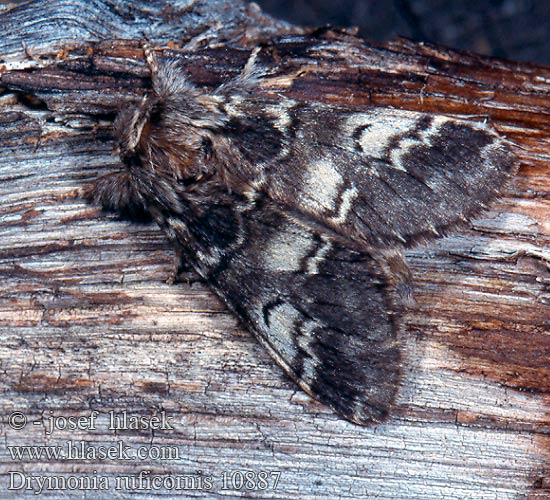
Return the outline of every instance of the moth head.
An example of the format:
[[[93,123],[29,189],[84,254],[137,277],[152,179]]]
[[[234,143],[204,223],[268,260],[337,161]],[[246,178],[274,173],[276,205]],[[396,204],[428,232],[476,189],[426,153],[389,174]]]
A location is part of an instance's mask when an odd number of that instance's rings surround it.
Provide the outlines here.
[[[152,74],[152,88],[148,95],[135,104],[121,111],[114,123],[114,131],[118,141],[117,151],[124,166],[136,175],[160,175],[190,184],[198,179],[202,179],[205,172],[210,171],[210,157],[215,136],[218,130],[223,127],[229,117],[222,111],[225,97],[199,89],[188,81],[176,61],[170,60],[159,65],[158,70]]]

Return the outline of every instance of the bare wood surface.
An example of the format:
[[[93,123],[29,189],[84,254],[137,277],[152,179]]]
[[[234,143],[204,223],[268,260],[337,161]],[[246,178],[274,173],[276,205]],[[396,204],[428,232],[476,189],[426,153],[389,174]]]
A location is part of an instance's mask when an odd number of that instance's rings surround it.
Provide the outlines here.
[[[109,491],[62,488],[41,493],[48,498],[225,498],[550,499],[550,249],[550,68],[499,61],[401,40],[381,48],[341,33],[306,33],[263,16],[255,7],[237,2],[144,2],[58,0],[33,2],[1,12],[0,63],[0,275],[1,393],[0,498],[36,498],[40,477],[95,478],[97,487],[108,484]],[[271,68],[266,85],[302,99],[344,102],[358,106],[385,105],[486,119],[515,145],[522,169],[493,209],[453,236],[408,252],[415,279],[416,305],[407,316],[405,376],[396,409],[387,423],[366,429],[347,423],[297,389],[261,348],[199,280],[174,286],[165,283],[172,270],[172,251],[157,227],[125,223],[85,205],[78,190],[116,164],[110,130],[115,112],[126,99],[146,91],[149,82],[140,42],[144,32],[158,45],[159,54],[184,57],[193,82],[215,86],[240,71],[253,47],[263,45],[259,63]],[[67,443],[89,449],[87,459],[13,458],[13,446],[36,445],[67,451]],[[165,429],[109,430],[109,412],[134,416],[165,415],[171,419]],[[85,417],[78,430],[50,429],[50,417],[89,416],[98,411],[93,430]],[[120,440],[132,454],[140,447],[145,456],[128,460],[115,451],[111,459],[94,456],[99,447],[117,446]],[[131,490],[123,478],[140,476],[166,480]],[[20,410],[29,421],[24,429],[14,429],[10,414]],[[254,470],[256,482],[237,489],[242,470]],[[29,490],[8,490],[12,471],[12,486],[34,476]],[[268,489],[262,490],[257,473],[267,472]]]

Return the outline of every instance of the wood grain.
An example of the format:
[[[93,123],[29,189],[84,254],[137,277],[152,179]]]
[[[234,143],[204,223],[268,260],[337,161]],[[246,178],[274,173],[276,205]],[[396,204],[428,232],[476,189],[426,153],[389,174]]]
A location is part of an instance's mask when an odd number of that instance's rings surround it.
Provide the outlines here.
[[[41,494],[50,498],[215,498],[545,499],[550,498],[550,111],[550,68],[496,60],[403,40],[377,47],[347,34],[327,31],[308,33],[265,16],[256,8],[239,2],[146,2],[57,0],[37,1],[0,11],[0,144],[0,328],[1,405],[0,498],[37,498],[32,490],[9,490],[10,470],[23,472],[36,492],[39,476],[106,479],[110,490],[56,489]],[[111,133],[112,120],[121,104],[148,90],[149,81],[140,41],[144,32],[155,42],[159,55],[184,57],[191,79],[199,85],[214,86],[239,73],[252,48],[261,45],[260,63],[271,69],[265,85],[300,99],[342,102],[360,107],[383,105],[486,119],[512,142],[522,164],[518,175],[489,212],[452,236],[408,251],[415,280],[416,305],[406,317],[404,378],[397,407],[387,423],[365,429],[342,420],[298,390],[195,275],[176,287],[165,283],[172,270],[173,252],[156,226],[124,223],[83,203],[78,190],[116,164]],[[88,459],[12,458],[13,446],[46,446],[67,451],[67,442],[90,449]],[[109,412],[134,416],[165,415],[171,419],[167,429],[109,430]],[[96,411],[96,428],[64,429],[49,433],[50,417],[88,417]],[[117,446],[118,441],[145,456],[127,461],[119,454],[105,460],[93,455],[100,447]],[[243,470],[269,473],[269,489],[262,490],[258,481],[239,491],[233,483]],[[165,481],[130,492],[123,477],[137,477],[142,470]],[[24,429],[11,429],[9,415],[20,410],[29,421]],[[24,476],[10,475],[15,484]]]

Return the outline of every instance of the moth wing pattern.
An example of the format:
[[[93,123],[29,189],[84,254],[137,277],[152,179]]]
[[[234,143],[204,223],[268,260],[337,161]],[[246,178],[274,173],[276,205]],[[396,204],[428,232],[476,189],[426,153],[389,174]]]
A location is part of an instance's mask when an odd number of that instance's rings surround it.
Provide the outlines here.
[[[245,174],[254,180],[276,200],[315,219],[325,226],[366,247],[408,246],[446,234],[481,212],[515,173],[516,161],[505,141],[485,123],[461,120],[452,117],[384,107],[359,110],[319,103],[305,103],[289,101],[276,105],[261,103],[255,110],[262,109],[265,123],[275,123],[278,148],[267,161],[259,156],[257,139],[245,134],[233,144],[252,169]],[[245,115],[250,115],[250,101],[241,104]]]
[[[105,208],[125,213],[145,213],[156,221],[174,243],[181,258],[190,263],[287,372],[304,390],[353,422],[364,424],[385,419],[393,405],[400,380],[400,315],[410,293],[409,270],[401,251],[402,247],[446,231],[483,208],[512,174],[516,163],[502,139],[486,125],[448,117],[387,108],[353,109],[329,104],[299,102],[261,90],[253,65],[248,64],[242,76],[212,91],[204,91],[187,82],[176,59],[155,66],[152,93],[135,106],[122,112],[115,123],[123,169],[98,181],[87,197]]]
[[[281,211],[269,200],[238,208],[238,203],[206,208],[200,216],[187,219],[183,225],[180,218],[168,218],[165,222],[187,261],[191,261],[199,273],[266,348],[288,375],[307,392],[351,421],[364,424],[385,419],[395,398],[400,378],[399,319],[400,299],[386,273],[386,266],[368,254],[347,248],[334,239]]]

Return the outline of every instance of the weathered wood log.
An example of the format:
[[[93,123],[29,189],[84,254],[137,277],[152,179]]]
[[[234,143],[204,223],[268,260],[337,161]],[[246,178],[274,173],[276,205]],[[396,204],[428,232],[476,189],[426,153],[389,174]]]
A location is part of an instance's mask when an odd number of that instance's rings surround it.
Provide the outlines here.
[[[491,59],[402,40],[381,47],[333,30],[309,33],[262,15],[256,7],[237,2],[152,2],[61,0],[33,2],[0,12],[0,179],[0,270],[3,285],[0,297],[2,446],[1,498],[35,498],[40,478],[50,474],[75,483],[49,492],[49,498],[81,498],[86,485],[70,478],[87,478],[110,491],[86,492],[90,498],[126,498],[136,490],[145,498],[180,495],[187,498],[398,498],[415,499],[550,498],[550,269],[550,121],[550,68]],[[196,276],[176,286],[165,283],[172,270],[172,250],[156,226],[125,223],[83,203],[79,190],[116,164],[111,133],[112,120],[122,102],[147,91],[149,81],[140,41],[144,33],[156,44],[159,55],[184,57],[191,79],[199,85],[215,85],[240,72],[252,48],[261,45],[260,64],[271,68],[265,84],[300,99],[339,102],[360,107],[377,105],[485,118],[514,144],[522,166],[516,178],[490,212],[452,236],[407,252],[414,276],[416,304],[406,317],[404,378],[397,406],[386,424],[365,428],[348,423],[298,390]],[[144,429],[110,430],[109,412],[134,416],[165,415],[171,419],[161,430],[154,421]],[[74,450],[74,459],[12,455],[24,444]],[[145,455],[129,459],[116,450],[106,459],[97,450],[120,442]],[[84,417],[75,430],[63,417]],[[254,471],[243,485],[236,470]],[[7,489],[16,486],[29,479],[30,489]],[[130,486],[125,478],[140,478],[145,481]],[[165,480],[153,485],[144,480],[153,476]],[[89,450],[83,458],[73,449]],[[267,490],[260,480],[266,471]]]

